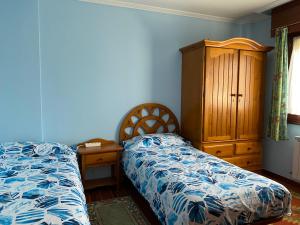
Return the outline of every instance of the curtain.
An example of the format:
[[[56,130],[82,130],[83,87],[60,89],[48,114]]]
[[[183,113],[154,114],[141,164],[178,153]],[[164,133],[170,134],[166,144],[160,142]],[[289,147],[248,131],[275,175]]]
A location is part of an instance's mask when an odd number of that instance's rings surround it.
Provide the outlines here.
[[[289,75],[289,98],[288,109],[288,113],[296,115],[300,115],[300,102],[299,104],[300,96],[300,37],[296,37],[293,41],[293,49],[290,62]]]
[[[278,28],[276,31],[275,47],[276,53],[276,58],[275,73],[273,79],[272,93],[271,110],[269,117],[268,136],[276,141],[283,140],[288,140],[287,127],[287,110],[288,88],[288,30],[285,26],[284,28]]]

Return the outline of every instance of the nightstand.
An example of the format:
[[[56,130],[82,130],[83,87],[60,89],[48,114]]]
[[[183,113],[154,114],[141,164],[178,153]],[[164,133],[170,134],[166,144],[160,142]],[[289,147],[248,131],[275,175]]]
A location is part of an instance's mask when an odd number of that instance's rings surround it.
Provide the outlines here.
[[[86,190],[95,188],[103,186],[116,185],[118,191],[119,190],[120,178],[120,158],[121,152],[123,148],[119,145],[113,141],[109,141],[104,139],[92,139],[79,144],[78,145],[78,152],[80,156],[81,173],[83,185]],[[87,179],[87,169],[94,167],[104,167],[110,165],[112,173],[112,177],[90,180]],[[101,142],[101,147],[85,147],[84,143],[88,142]]]

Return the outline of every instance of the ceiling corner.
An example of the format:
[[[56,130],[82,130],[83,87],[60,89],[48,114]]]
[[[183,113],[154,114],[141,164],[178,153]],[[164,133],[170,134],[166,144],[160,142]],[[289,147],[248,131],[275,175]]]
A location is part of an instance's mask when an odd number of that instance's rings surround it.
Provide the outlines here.
[[[273,1],[273,2],[262,7],[257,9],[255,12],[256,13],[262,13],[266,11],[270,10],[276,7],[284,4],[291,1],[292,0],[275,0],[277,1]]]

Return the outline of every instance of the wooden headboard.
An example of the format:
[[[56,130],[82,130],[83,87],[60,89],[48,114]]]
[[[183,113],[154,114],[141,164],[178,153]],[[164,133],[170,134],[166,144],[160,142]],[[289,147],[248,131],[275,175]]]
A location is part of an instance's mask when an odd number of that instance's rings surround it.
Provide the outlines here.
[[[136,136],[144,134],[161,133],[179,133],[179,124],[177,119],[173,112],[170,109],[163,105],[155,103],[148,103],[142,104],[137,106],[130,111],[124,119],[121,125],[119,136],[119,141],[124,141]]]

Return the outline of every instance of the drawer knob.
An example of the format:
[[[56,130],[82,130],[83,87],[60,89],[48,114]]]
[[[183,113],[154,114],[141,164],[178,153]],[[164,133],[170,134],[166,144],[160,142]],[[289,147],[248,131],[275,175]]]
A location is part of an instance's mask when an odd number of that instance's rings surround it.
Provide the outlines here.
[[[219,149],[216,153],[217,155],[221,154],[221,151]]]
[[[252,162],[249,161],[247,161],[247,165],[248,165]]]
[[[104,159],[102,158],[98,158],[97,161],[102,161]]]
[[[248,147],[247,150],[249,151],[253,148],[250,147]]]

